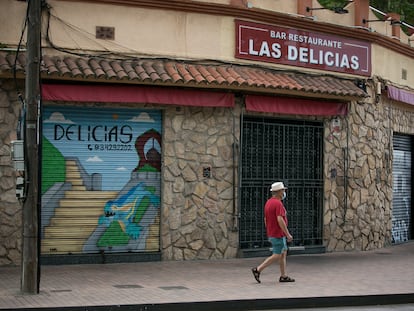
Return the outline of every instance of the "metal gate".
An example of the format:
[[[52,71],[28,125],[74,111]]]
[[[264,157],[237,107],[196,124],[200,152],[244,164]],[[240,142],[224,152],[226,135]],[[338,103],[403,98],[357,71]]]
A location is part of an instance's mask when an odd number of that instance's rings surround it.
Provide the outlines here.
[[[270,196],[270,185],[275,181],[282,181],[288,186],[287,197],[284,202],[287,210],[289,222],[289,229],[294,237],[294,246],[309,246],[322,245],[323,215],[323,124],[319,122],[298,121],[261,118],[247,118],[243,119],[241,162],[242,169],[241,176],[240,228],[240,249],[258,249],[269,246],[263,221],[263,208],[266,201]]]
[[[412,179],[413,174],[412,139],[410,136],[394,135],[393,140],[393,185],[392,218],[392,243],[399,243],[407,241],[412,238],[412,192],[413,194]]]

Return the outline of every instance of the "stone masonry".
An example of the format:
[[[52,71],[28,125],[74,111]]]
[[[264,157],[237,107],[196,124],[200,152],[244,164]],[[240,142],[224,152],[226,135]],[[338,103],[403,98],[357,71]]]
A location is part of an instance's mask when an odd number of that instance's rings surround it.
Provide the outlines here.
[[[230,108],[193,108],[186,107],[166,109],[164,117],[164,131],[163,146],[164,158],[162,219],[161,223],[162,247],[163,260],[179,260],[229,258],[236,257],[238,246],[238,232],[233,230],[235,223],[233,204],[234,186],[233,171],[236,167],[237,157],[233,163],[233,143],[238,142],[239,132],[239,113]],[[206,178],[204,169],[211,169],[211,176]]]
[[[233,202],[237,195],[238,150],[240,139],[240,118],[242,105],[238,102],[234,108],[217,108],[164,106],[163,111],[163,131],[162,148],[163,152],[161,222],[161,251],[163,260],[181,260],[231,258],[238,257],[237,207]],[[323,240],[328,252],[377,249],[391,244],[392,214],[392,156],[393,152],[392,137],[394,133],[414,134],[414,107],[393,102],[382,96],[377,104],[373,96],[362,102],[350,102],[348,116],[324,119],[325,130],[324,159],[324,191]],[[0,87],[0,265],[18,265],[21,261],[21,244],[22,224],[21,205],[15,195],[15,173],[10,155],[11,140],[15,139],[20,106],[12,81],[3,81]]]
[[[16,198],[16,177],[15,172],[11,158],[11,141],[16,139],[16,130],[21,106],[14,91],[15,85],[10,81],[3,81],[0,85],[0,266],[13,264],[18,265],[21,261],[22,210],[20,204]]]
[[[363,102],[353,102],[350,106],[350,110],[347,117],[340,119],[341,126],[337,128],[332,127],[333,120],[328,120],[325,129],[325,188],[324,225],[324,240],[328,251],[367,250],[381,248],[391,243],[392,215],[392,155],[393,151],[392,136],[394,132],[400,133],[413,134],[414,109],[407,105],[396,108],[383,96],[379,104],[370,99]]]

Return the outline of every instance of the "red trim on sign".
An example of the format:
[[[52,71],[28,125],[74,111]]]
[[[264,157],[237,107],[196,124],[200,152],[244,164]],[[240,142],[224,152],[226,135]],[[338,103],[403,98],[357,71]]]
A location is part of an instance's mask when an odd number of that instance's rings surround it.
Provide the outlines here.
[[[332,102],[320,101],[296,98],[277,97],[253,95],[248,95],[246,98],[246,110],[250,111],[274,113],[297,115],[331,116],[338,115],[347,115],[347,103]]]
[[[126,86],[122,85],[118,86],[92,85],[62,85],[42,84],[42,99],[48,101],[65,101],[88,102],[136,103],[161,104],[169,104],[185,106],[218,107],[234,107],[234,95],[230,93],[215,92],[196,90],[185,90],[166,88],[160,88],[140,86]]]
[[[291,28],[239,20],[235,20],[236,49],[235,54],[236,58],[287,65],[291,66],[317,69],[327,71],[339,72],[357,75],[371,76],[371,43],[366,41],[352,39],[335,35]]]
[[[414,93],[410,92],[406,90],[402,89],[392,86],[387,86],[388,97],[394,100],[406,103],[412,105],[414,105]]]

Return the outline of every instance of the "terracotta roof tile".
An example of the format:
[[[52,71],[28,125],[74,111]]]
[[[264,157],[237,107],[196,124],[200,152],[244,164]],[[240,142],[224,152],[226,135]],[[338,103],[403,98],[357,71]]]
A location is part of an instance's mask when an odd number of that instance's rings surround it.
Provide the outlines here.
[[[258,79],[260,79],[261,80],[265,87],[270,87],[272,84],[271,80],[269,78],[270,75],[266,74],[266,72],[258,71],[255,72],[258,77]]]
[[[208,83],[212,84],[217,83],[216,79],[215,79],[205,66],[199,65],[197,65],[195,66],[200,73]]]
[[[149,75],[144,68],[141,63],[136,63],[134,67],[138,75],[139,79],[140,80],[144,82],[150,80],[151,80]]]
[[[166,72],[164,64],[161,62],[155,62],[153,67],[162,81],[165,82],[171,81],[171,79],[167,72]]]
[[[122,66],[121,62],[115,61],[111,61],[113,62],[110,62],[111,67],[112,67],[114,72],[115,72],[118,79],[126,79],[129,77]]]
[[[104,71],[101,67],[99,63],[96,59],[91,59],[89,62],[90,65],[93,70],[94,70],[96,78],[97,77],[103,77],[105,76],[105,72]]]
[[[240,88],[247,89],[257,92],[272,92],[276,90],[299,91],[339,97],[343,96],[352,97],[367,97],[366,93],[355,85],[353,80],[327,75],[306,74],[297,72],[276,70],[269,68],[253,66],[217,63],[203,64],[199,62],[181,61],[169,59],[146,59],[122,60],[91,58],[68,56],[64,57],[60,56],[43,55],[41,67],[41,74],[43,78],[58,79],[63,76],[78,80],[82,79],[86,80],[90,79],[106,81],[111,79],[120,80],[126,80],[137,83],[152,83],[160,85],[164,84],[182,86],[187,85],[205,87],[214,87],[234,89]],[[0,51],[0,76],[11,76],[15,64],[15,54]],[[20,52],[16,65],[16,72],[23,75],[25,66],[25,54]]]
[[[216,80],[217,84],[224,84],[226,81],[226,79],[218,73],[217,68],[212,66],[207,66],[208,70],[214,78]]]
[[[236,80],[239,85],[243,85],[245,82],[244,80],[237,71],[235,71],[233,67],[229,67],[228,70],[227,70],[230,75]]]
[[[53,61],[55,61],[56,66],[58,69],[59,75],[63,76],[67,75],[68,76],[74,76],[71,71],[68,67],[63,59],[57,58],[53,58]],[[42,69],[41,71],[43,71]]]
[[[25,54],[19,54],[16,64],[16,71],[24,70],[24,69],[26,65],[26,59]],[[9,54],[7,55],[6,55],[4,60],[0,62],[1,63],[3,63],[7,66],[5,67],[6,69],[8,64],[12,64],[12,67],[14,67],[15,59],[16,58],[15,54]]]
[[[165,68],[167,72],[170,76],[172,80],[174,83],[178,83],[180,81],[182,82],[183,80],[177,70],[175,66],[175,63],[171,62],[167,62],[166,64],[165,62]]]
[[[64,61],[68,68],[72,76],[76,77],[78,76],[82,76],[82,73],[78,66],[76,62],[76,59],[70,57],[66,57],[64,60]]]
[[[105,60],[101,60],[100,63],[100,64],[106,75],[108,79],[117,78],[118,78],[117,74],[115,72],[109,62]]]
[[[206,81],[204,77],[202,75],[197,69],[195,66],[190,64],[188,67],[188,70],[193,77],[194,77],[198,84],[199,83],[204,83]]]
[[[124,61],[123,60],[122,65],[130,80],[134,80],[138,79],[138,75],[137,74],[133,68],[131,63],[129,62]]]
[[[218,66],[217,68],[217,72],[230,84],[235,84],[236,80],[235,78],[234,78],[227,72],[226,67],[222,66]]]
[[[145,71],[147,75],[148,75],[150,80],[154,82],[159,82],[159,80],[161,80],[160,76],[158,75],[156,71],[153,67],[152,64],[153,66],[152,62],[149,62],[145,61],[143,62],[142,63],[142,67]]]
[[[181,63],[177,63],[176,65],[179,75],[180,73],[183,78],[184,82],[186,82],[186,83],[195,81],[195,80],[186,68],[185,64]]]
[[[95,75],[93,70],[89,65],[87,61],[88,60],[83,59],[79,59],[78,62],[77,62],[83,73],[86,77],[94,77]]]
[[[46,56],[43,57],[43,64],[47,69],[47,73],[50,74],[57,74],[59,73],[59,69],[55,66],[55,63],[53,59],[46,55]]]

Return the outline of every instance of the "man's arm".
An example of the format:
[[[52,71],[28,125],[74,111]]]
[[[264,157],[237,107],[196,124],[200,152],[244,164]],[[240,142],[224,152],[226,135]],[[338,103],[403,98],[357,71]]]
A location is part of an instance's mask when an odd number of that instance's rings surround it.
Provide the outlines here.
[[[293,238],[288,229],[284,220],[282,216],[277,216],[277,219],[278,223],[282,230],[285,234],[287,238],[288,243],[289,242],[293,240]]]

